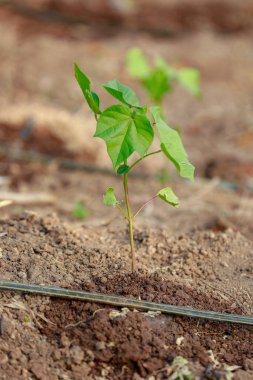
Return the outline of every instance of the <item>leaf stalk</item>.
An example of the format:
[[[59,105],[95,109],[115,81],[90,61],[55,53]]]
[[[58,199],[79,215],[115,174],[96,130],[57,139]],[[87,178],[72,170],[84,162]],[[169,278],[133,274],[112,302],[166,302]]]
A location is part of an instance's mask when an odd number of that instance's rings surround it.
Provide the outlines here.
[[[157,197],[157,194],[155,195],[150,199],[143,204],[135,214],[134,213],[133,219],[135,219],[135,218],[145,207]]]
[[[138,159],[129,167],[128,172],[128,173],[140,162],[144,159],[152,155],[157,154],[163,151],[160,148],[159,150],[152,152],[149,153]]]

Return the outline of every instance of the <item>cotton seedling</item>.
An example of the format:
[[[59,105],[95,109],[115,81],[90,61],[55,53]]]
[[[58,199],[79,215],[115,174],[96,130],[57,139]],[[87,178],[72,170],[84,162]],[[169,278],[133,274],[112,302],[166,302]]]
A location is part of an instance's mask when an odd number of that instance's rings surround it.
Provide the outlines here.
[[[82,201],[76,201],[74,204],[72,212],[73,217],[77,219],[83,220],[87,218],[89,216],[89,212]]]
[[[91,90],[91,83],[87,76],[75,64],[75,76],[86,100],[96,120],[96,131],[94,136],[103,139],[106,144],[108,154],[112,162],[113,168],[116,172],[118,176],[122,176],[123,187],[124,191],[124,208],[117,198],[112,187],[108,188],[105,192],[103,199],[105,205],[110,205],[118,208],[123,211],[129,226],[129,235],[132,271],[136,270],[136,262],[134,246],[133,229],[133,224],[135,216],[140,212],[149,201],[145,203],[134,215],[131,209],[129,200],[128,179],[129,173],[143,160],[151,156],[158,154],[164,154],[172,163],[175,166],[181,177],[186,178],[190,180],[194,180],[194,167],[189,161],[180,136],[178,132],[167,124],[163,118],[160,107],[155,105],[148,108],[147,106],[141,106],[135,92],[129,87],[124,85],[117,80],[113,80],[103,84],[103,88],[118,102],[103,110],[100,109],[100,103],[98,95]],[[170,187],[166,187],[157,192],[150,201],[157,197],[176,208],[179,207],[179,200]],[[154,136],[157,132],[160,143],[160,149],[152,151],[150,151]],[[132,159],[133,153],[137,153],[140,157],[134,161]]]
[[[148,61],[143,52],[138,48],[132,48],[127,55],[127,67],[130,75],[134,78],[140,81],[143,87],[147,93],[151,102],[162,107],[165,96],[173,91],[174,87],[177,83],[179,84],[192,94],[197,97],[201,96],[200,83],[200,74],[198,70],[190,67],[184,67],[177,69],[169,65],[160,57],[156,57],[153,67],[150,66]]]

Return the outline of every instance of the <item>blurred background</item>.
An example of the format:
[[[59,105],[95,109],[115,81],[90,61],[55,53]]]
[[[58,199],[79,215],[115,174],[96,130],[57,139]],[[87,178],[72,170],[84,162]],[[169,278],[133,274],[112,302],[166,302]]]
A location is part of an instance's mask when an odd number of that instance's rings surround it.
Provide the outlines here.
[[[94,88],[103,100],[103,107],[110,104],[111,98],[99,84],[116,78],[135,89],[144,104],[147,100],[145,92],[137,81],[130,77],[126,64],[126,52],[133,47],[140,47],[150,61],[159,56],[175,67],[192,67],[198,69],[201,75],[202,98],[192,97],[179,86],[165,98],[164,107],[169,123],[180,130],[190,159],[196,167],[197,180],[194,186],[181,181],[162,158],[146,161],[133,178],[133,203],[137,205],[142,199],[143,183],[147,188],[147,197],[160,186],[172,182],[179,195],[185,199],[183,211],[171,211],[178,220],[169,228],[177,230],[179,224],[186,231],[194,225],[222,229],[232,224],[252,238],[253,147],[253,0],[181,0],[76,0],[27,0],[5,1],[1,0],[0,6],[0,199],[13,199],[14,205],[4,212],[14,213],[28,207],[41,212],[55,211],[65,218],[94,220],[106,217],[108,210],[101,203],[101,196],[107,185],[113,185],[120,190],[120,180],[110,175],[111,167],[103,142],[92,137],[95,126],[93,116],[86,105],[73,75],[73,63],[77,63],[92,79]],[[163,209],[154,210],[151,205],[144,216],[155,223],[165,223],[167,216]],[[241,223],[242,214],[246,221]]]

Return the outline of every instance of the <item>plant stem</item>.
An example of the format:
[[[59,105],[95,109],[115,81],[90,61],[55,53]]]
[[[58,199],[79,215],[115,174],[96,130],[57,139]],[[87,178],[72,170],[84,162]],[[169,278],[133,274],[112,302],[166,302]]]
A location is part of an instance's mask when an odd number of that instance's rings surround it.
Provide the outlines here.
[[[131,253],[132,265],[132,272],[134,272],[136,268],[135,253],[134,248],[133,229],[133,219],[131,211],[129,202],[128,187],[127,181],[128,177],[128,173],[124,173],[123,182],[124,188],[125,200],[128,218],[129,230],[130,249]]]
[[[152,155],[157,154],[163,151],[160,148],[159,150],[149,153],[138,159],[129,167],[128,172],[128,174],[133,167],[134,167],[141,161],[147,157],[151,156]]]
[[[159,149],[159,150],[149,153],[135,161],[129,168],[126,174],[125,172],[123,176],[123,181],[125,200],[126,207],[127,213],[127,217],[129,228],[129,235],[130,247],[132,263],[132,272],[134,272],[136,268],[136,263],[134,246],[133,231],[133,220],[134,218],[132,214],[129,201],[128,186],[127,182],[128,180],[128,175],[131,169],[146,157],[159,153],[163,150]],[[150,200],[144,204],[141,208],[135,215],[136,216],[142,209]],[[124,164],[127,165],[127,163],[125,160]],[[154,196],[152,199],[155,198]]]
[[[129,168],[127,173],[124,173],[123,180],[125,198],[125,202],[127,211],[127,217],[129,228],[129,233],[130,247],[132,263],[132,272],[134,272],[136,268],[136,263],[134,246],[133,231],[133,218],[131,210],[129,201],[128,188],[127,179],[128,181],[128,175],[131,169],[141,161],[145,158],[151,155],[153,155],[161,152],[161,148],[159,150],[149,153],[134,162]],[[136,216],[141,210],[145,205],[143,205],[143,207],[134,215]],[[124,164],[127,165],[127,163],[125,160]]]
[[[133,217],[133,219],[138,215],[147,204],[154,200],[157,196],[156,194],[155,196],[154,196],[143,204],[135,214]]]

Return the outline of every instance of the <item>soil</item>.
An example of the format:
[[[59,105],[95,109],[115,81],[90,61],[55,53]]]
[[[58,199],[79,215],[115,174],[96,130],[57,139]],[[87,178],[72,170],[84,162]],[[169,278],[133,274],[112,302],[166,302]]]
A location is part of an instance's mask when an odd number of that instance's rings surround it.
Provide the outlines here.
[[[138,272],[130,274],[127,231],[116,223],[99,229],[80,226],[64,225],[56,216],[40,217],[32,213],[25,213],[9,221],[2,221],[0,229],[1,241],[1,278],[15,281],[54,285],[75,289],[82,289],[111,294],[119,294],[154,301],[227,312],[248,314],[252,313],[253,305],[251,297],[253,268],[252,263],[253,244],[239,233],[229,229],[225,232],[198,231],[173,237],[160,230],[140,227],[135,231],[135,241],[138,252]],[[195,374],[205,378],[205,371],[217,372],[210,356],[210,349],[219,363],[237,364],[242,368],[241,373],[251,373],[253,351],[252,347],[253,329],[249,327],[197,321],[160,315],[155,316],[135,311],[112,314],[113,308],[88,303],[63,301],[39,297],[23,296],[8,293],[1,295],[2,316],[4,324],[1,338],[3,378],[25,378],[29,375],[39,379],[69,378],[78,379],[97,377],[119,379],[146,378],[159,371],[158,379],[164,379],[174,356],[182,355],[187,358]],[[182,344],[177,342],[181,336]]]
[[[163,23],[154,18],[150,25],[153,3],[149,1],[138,32],[132,21],[140,16],[127,14],[119,18],[122,28],[111,27],[112,17],[105,12],[102,29],[91,27],[101,16],[95,7],[115,3],[96,0],[93,4],[94,18],[90,24],[76,22],[76,4],[83,6],[80,1],[51,2],[40,0],[36,6],[37,11],[58,12],[75,18],[72,22],[31,16],[10,8],[0,8],[0,66],[1,70],[0,107],[0,199],[13,199],[13,205],[1,209],[0,230],[0,279],[35,284],[43,284],[127,296],[157,302],[253,316],[253,228],[252,219],[253,211],[252,54],[252,22],[248,19],[252,8],[250,1],[243,4],[227,0],[219,4],[219,18],[216,6],[207,0],[197,8],[195,0],[185,1],[185,8],[172,1],[164,14],[164,21],[168,12],[176,38],[169,37]],[[0,292],[0,380],[87,380],[131,379],[167,380],[174,370],[173,358],[183,356],[195,380],[253,380],[253,327],[205,321],[123,309],[86,302],[69,301],[46,297],[26,295],[10,292]],[[132,208],[136,210],[162,187],[171,185],[182,202],[178,210],[165,206],[157,199],[139,214],[135,224],[134,237],[137,254],[137,272],[131,274],[127,227],[115,209],[109,210],[101,201],[105,188],[113,186],[118,197],[122,197],[121,178],[114,176],[102,142],[92,138],[94,126],[91,115],[84,110],[82,98],[73,78],[73,61],[78,62],[93,78],[96,92],[99,83],[116,77],[135,88],[139,96],[145,99],[137,84],[131,81],[124,67],[125,51],[133,45],[133,39],[151,58],[159,54],[176,66],[190,65],[199,68],[202,74],[203,99],[199,102],[177,89],[165,104],[171,124],[180,127],[190,157],[196,167],[197,178],[194,184],[182,182],[171,168],[167,170],[163,159],[146,160],[130,179]],[[88,216],[80,221],[72,212],[77,201],[82,201]],[[190,9],[192,17],[189,23],[186,18]],[[236,21],[233,15],[235,6],[238,11]],[[26,6],[35,6],[30,0],[26,0]],[[158,7],[167,5],[161,0]],[[110,100],[105,94],[105,105]]]

